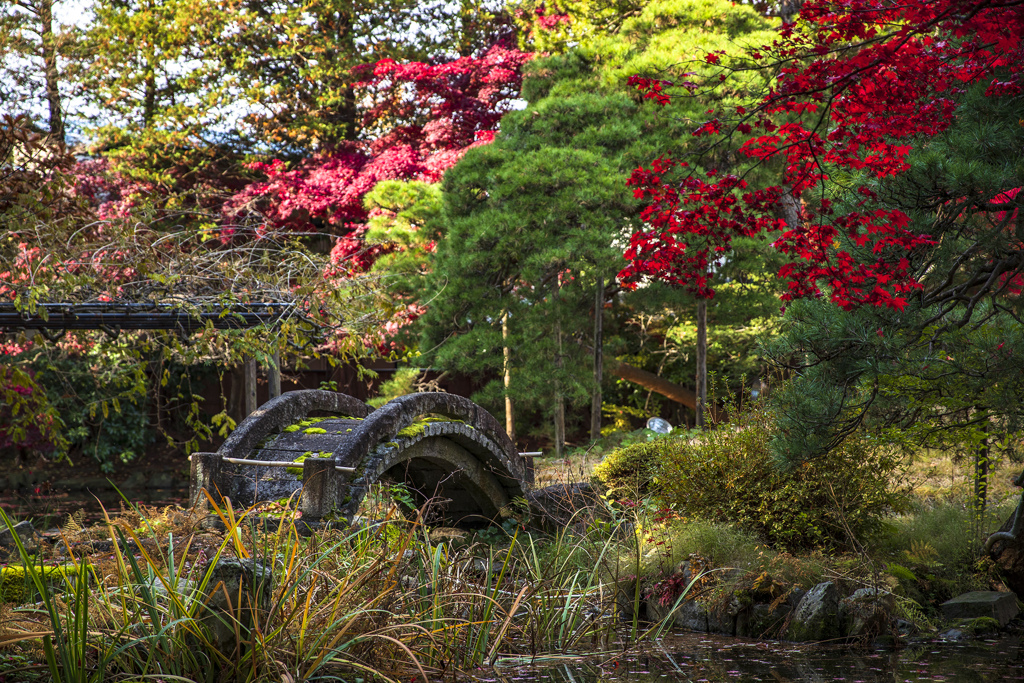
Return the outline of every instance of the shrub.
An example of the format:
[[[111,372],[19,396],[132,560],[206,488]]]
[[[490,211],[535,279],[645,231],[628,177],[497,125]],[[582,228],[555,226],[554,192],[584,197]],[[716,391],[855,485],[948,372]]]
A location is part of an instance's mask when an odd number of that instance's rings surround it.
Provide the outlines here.
[[[906,504],[906,489],[901,483],[901,461],[894,453],[863,438],[852,438],[826,455],[785,470],[777,466],[768,447],[774,431],[773,415],[763,408],[738,415],[733,423],[711,430],[700,440],[653,442],[649,456],[657,460],[656,495],[683,514],[721,522],[732,522],[756,533],[774,546],[790,550],[811,548],[848,549],[880,529],[883,517]]]
[[[594,475],[612,498],[638,498],[646,496],[649,492],[658,470],[658,461],[668,444],[673,443],[665,438],[652,441],[637,443],[621,448],[609,454],[595,467]]]

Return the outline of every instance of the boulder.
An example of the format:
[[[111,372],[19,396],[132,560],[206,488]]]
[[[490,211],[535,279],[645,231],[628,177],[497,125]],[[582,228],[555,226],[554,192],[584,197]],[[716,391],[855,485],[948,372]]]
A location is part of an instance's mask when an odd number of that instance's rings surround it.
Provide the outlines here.
[[[639,589],[636,577],[622,581],[615,586],[616,596],[616,601],[620,618],[624,621],[631,622],[635,614],[634,607],[638,605],[640,618],[643,618],[646,612],[648,619],[653,619],[647,607],[647,602],[643,594],[642,589]],[[640,590],[639,601],[637,604],[637,591]]]
[[[736,636],[749,638],[762,639],[776,637],[783,629],[793,609],[789,604],[782,603],[774,607],[770,604],[756,603],[738,614],[736,620]]]
[[[652,599],[647,604],[647,616],[650,621],[658,622],[668,617],[670,625],[689,631],[703,633],[709,632],[709,612],[706,607],[696,600],[684,600],[672,611],[673,603],[662,605],[658,599]]]
[[[211,560],[205,567],[204,575],[208,576],[204,599],[207,611],[201,620],[209,631],[212,643],[222,652],[229,655],[244,645],[253,627],[265,619],[272,602],[274,577],[270,568],[251,558],[221,558],[215,562]],[[241,641],[236,640],[236,625]]]
[[[525,496],[528,503],[532,523],[543,530],[556,532],[568,528],[581,533],[596,520],[610,521],[612,517],[608,506],[596,488],[589,483],[553,485],[530,491]]]
[[[13,526],[13,531],[5,525],[0,525],[0,556],[5,557],[10,556],[15,558],[18,554],[14,533],[20,539],[23,546],[28,553],[35,553],[38,549],[38,543],[39,535],[32,524],[26,520]]]
[[[985,591],[973,591],[958,596],[942,604],[940,608],[945,618],[950,620],[963,619],[975,619],[981,617],[988,617],[997,620],[1001,627],[1005,627],[1008,622],[1019,613],[1016,594],[1009,592]]]
[[[895,596],[887,590],[875,587],[860,588],[840,603],[841,620],[844,634],[851,638],[871,638],[891,632],[892,613],[895,607]]]
[[[843,635],[841,627],[839,596],[838,590],[832,582],[823,582],[813,587],[803,596],[795,610],[789,628],[786,633],[786,639],[801,642],[822,641],[836,639]]]

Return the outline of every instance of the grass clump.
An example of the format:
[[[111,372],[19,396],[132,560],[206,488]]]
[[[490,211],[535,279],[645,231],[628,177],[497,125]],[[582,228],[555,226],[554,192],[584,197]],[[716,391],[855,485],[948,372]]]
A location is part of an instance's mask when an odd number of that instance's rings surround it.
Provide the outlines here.
[[[919,603],[927,612],[935,615],[939,604],[962,593],[975,590],[989,590],[999,582],[994,563],[983,553],[984,529],[993,529],[1012,514],[1015,503],[1011,500],[990,508],[982,520],[964,501],[947,500],[919,501],[907,512],[887,520],[885,532],[878,535],[871,549],[873,555],[884,564],[885,572],[897,582],[903,594]]]
[[[614,542],[611,535],[532,537],[513,524],[507,535],[496,544],[436,542],[420,522],[407,520],[393,508],[380,523],[300,537],[293,512],[271,533],[247,511],[238,515],[229,505],[212,508],[226,529],[220,533],[200,528],[199,517],[133,510],[100,526],[112,543],[85,559],[78,537],[99,540],[97,528],[80,529],[65,539],[64,555],[75,553],[71,581],[52,587],[22,561],[45,606],[24,605],[8,611],[4,641],[49,671],[52,680],[280,681],[285,680],[437,680],[495,663],[500,657],[529,657],[546,653],[583,653],[610,646],[620,627],[606,573]],[[224,602],[213,583],[217,564],[229,558],[238,565],[253,561],[273,573],[273,584],[257,580]],[[178,523],[170,527],[155,520],[174,518]],[[47,560],[53,562],[54,549],[46,548]]]

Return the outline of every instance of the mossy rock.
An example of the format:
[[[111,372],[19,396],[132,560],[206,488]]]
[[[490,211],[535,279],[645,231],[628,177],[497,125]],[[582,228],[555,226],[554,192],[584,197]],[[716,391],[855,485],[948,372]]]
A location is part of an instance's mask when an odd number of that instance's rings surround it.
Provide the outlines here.
[[[34,583],[23,565],[11,565],[0,569],[0,602],[6,603],[21,604],[32,601],[39,597]],[[69,583],[69,574],[73,574],[77,569],[72,565],[32,567],[34,571],[41,573],[44,580],[49,586],[65,585]]]
[[[978,617],[974,619],[966,620],[958,626],[974,636],[995,634],[1001,631],[1002,627],[997,619],[990,617]]]

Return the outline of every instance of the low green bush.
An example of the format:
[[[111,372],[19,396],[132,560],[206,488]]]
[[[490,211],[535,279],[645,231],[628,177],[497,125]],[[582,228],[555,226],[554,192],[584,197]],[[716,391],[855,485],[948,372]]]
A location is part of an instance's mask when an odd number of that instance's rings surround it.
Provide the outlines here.
[[[609,454],[595,467],[594,476],[606,490],[609,496],[618,499],[635,499],[646,496],[651,490],[651,486],[658,473],[658,461],[670,441],[663,439],[637,443],[616,450]]]
[[[732,423],[710,430],[697,440],[667,439],[629,447],[610,456],[595,473],[612,491],[634,489],[640,493],[648,492],[682,515],[738,525],[757,534],[774,547],[790,550],[814,548],[842,550],[851,548],[881,529],[883,517],[906,507],[907,489],[902,483],[902,461],[896,453],[854,437],[829,454],[788,469],[779,468],[769,448],[774,428],[773,416],[765,408],[736,415]]]

